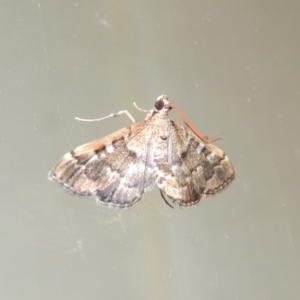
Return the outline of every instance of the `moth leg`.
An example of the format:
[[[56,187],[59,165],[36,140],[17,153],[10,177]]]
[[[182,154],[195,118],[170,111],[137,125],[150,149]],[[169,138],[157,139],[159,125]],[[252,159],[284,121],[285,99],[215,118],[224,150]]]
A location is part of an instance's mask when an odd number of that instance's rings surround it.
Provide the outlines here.
[[[105,119],[113,117],[112,118],[119,116],[123,114],[126,114],[127,116],[131,121],[133,124],[135,121],[135,120],[127,110],[122,110],[124,111],[120,111],[116,113],[113,113],[107,116],[97,119],[84,119],[76,117],[75,118],[76,120],[88,122],[101,121]]]
[[[163,192],[160,190],[161,195],[166,204],[173,209],[174,207],[169,203],[165,197]]]
[[[155,167],[153,174],[154,176],[154,180],[156,184],[162,193],[166,195],[170,198],[174,200],[174,201],[179,200],[182,198],[182,188],[178,182],[177,181],[172,171],[168,166],[167,164],[161,163]]]
[[[137,110],[148,113],[150,112],[150,110],[140,109],[142,108],[138,107],[136,103],[134,101],[133,103]]]

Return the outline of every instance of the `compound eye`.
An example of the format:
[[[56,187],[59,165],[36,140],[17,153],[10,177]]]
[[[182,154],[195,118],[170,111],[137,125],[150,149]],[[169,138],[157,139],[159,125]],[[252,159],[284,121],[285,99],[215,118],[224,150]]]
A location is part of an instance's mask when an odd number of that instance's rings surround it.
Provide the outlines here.
[[[162,110],[164,107],[164,102],[161,98],[160,100],[156,101],[155,105],[155,109],[158,111]]]

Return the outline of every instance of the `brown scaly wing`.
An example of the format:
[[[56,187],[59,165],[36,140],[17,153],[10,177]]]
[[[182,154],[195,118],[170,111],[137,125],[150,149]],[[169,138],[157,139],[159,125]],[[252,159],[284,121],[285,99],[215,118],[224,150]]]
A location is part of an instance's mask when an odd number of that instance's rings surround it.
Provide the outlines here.
[[[63,157],[50,173],[49,178],[61,184],[73,193],[81,195],[95,195],[100,204],[120,208],[129,207],[141,199],[144,192],[153,182],[149,169],[146,169],[145,160],[151,135],[146,132],[150,128],[145,126],[145,121],[138,121],[118,131],[103,138],[90,143],[79,146],[74,150],[64,155]]]
[[[208,195],[212,195],[221,191],[233,180],[235,175],[233,167],[226,154],[220,149],[210,143],[203,142],[191,129],[171,120],[171,131],[169,143],[170,154],[169,159],[170,168],[173,174],[173,183],[169,182],[165,189],[161,189],[162,192],[174,201],[178,202],[182,206],[190,206],[199,202],[201,198],[202,194]]]

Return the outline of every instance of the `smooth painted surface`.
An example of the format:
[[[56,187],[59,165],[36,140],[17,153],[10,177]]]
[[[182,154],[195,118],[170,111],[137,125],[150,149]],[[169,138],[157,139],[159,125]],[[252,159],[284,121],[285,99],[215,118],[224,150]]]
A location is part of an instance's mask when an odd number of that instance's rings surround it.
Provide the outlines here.
[[[1,1],[0,90],[1,185],[0,216],[0,299],[166,299],[265,299],[300,299],[300,264],[299,260],[300,214],[300,144],[299,140],[300,78],[299,52],[300,3],[292,1],[213,1],[49,1]],[[190,209],[172,209],[163,202],[157,189],[145,195],[142,201],[129,210],[109,210],[97,206],[93,198],[73,197],[47,180],[47,173],[63,154],[79,145],[108,134],[128,124],[126,116],[95,123],[78,122],[73,117],[98,118],[126,108],[138,120],[146,116],[132,106],[133,101],[146,110],[152,108],[155,98],[163,93],[168,95],[194,125],[205,134],[224,133],[216,145],[228,153],[236,169],[236,180],[226,191],[212,198],[203,199],[199,205]],[[170,118],[179,120],[172,112]]]

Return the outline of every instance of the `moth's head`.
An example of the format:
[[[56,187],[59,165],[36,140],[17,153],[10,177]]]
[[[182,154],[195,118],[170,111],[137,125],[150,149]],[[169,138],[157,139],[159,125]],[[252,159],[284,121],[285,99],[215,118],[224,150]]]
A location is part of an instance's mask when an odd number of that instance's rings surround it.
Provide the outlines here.
[[[165,113],[169,111],[169,110],[173,108],[168,100],[168,96],[166,95],[162,95],[158,97],[154,105],[153,111],[158,113],[165,112]]]

